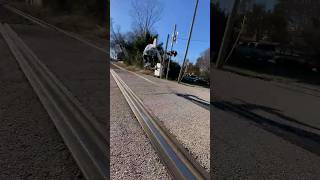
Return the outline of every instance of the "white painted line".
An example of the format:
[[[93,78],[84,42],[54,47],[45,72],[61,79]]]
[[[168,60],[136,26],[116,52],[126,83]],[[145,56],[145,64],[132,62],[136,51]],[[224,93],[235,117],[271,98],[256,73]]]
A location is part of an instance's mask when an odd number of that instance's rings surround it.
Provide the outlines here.
[[[113,63],[111,64],[117,67],[122,70],[129,72],[145,80],[148,82],[158,86],[158,84],[144,77],[143,76],[136,73],[128,70]]]

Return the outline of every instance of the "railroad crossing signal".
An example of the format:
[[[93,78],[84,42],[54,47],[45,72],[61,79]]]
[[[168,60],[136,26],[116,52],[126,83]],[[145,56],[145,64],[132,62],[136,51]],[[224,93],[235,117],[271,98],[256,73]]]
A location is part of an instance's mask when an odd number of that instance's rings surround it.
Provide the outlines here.
[[[171,50],[173,51],[169,51],[168,50],[167,55],[176,57],[177,53],[177,51]]]
[[[178,34],[176,30],[176,23],[174,26],[174,30],[172,35],[171,50],[170,52],[174,50],[172,50],[173,48],[173,44],[175,43],[177,34]],[[171,55],[169,57],[168,65],[167,63],[167,68],[166,79],[168,79],[168,75],[170,67]]]
[[[178,32],[175,32],[172,36],[172,42],[176,43],[178,34]]]

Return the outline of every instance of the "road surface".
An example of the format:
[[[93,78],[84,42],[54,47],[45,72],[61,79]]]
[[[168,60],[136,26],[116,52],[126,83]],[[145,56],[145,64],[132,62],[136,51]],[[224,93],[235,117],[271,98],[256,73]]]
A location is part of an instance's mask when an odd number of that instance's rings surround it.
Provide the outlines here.
[[[320,176],[319,166],[320,168],[320,115],[319,111],[320,103],[320,99],[315,90],[301,89],[297,92],[297,87],[290,86],[282,84],[242,76],[231,73],[218,70],[214,70],[213,76],[214,88],[213,107],[211,112],[213,121],[213,140],[212,144],[213,150],[213,171],[215,179],[318,179]]]

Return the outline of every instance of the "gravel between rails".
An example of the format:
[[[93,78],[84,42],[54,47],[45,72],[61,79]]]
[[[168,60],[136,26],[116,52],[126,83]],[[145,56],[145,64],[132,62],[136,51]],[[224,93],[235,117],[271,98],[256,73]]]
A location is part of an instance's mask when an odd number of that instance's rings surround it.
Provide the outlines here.
[[[171,178],[163,164],[160,161],[149,140],[144,133],[141,127],[120,91],[114,80],[110,78],[110,96],[111,98],[110,103],[111,107],[110,128],[110,157],[111,179],[171,179]]]
[[[172,135],[176,137],[177,139],[192,155],[208,172],[210,168],[210,111],[196,104],[185,98],[178,96],[177,93],[181,93],[184,94],[189,92],[183,91],[180,90],[184,88],[177,88],[170,84],[171,82],[159,84],[159,87],[133,74],[123,70],[117,69],[116,72],[123,80],[137,95],[143,102],[150,112],[152,112],[156,117]]]

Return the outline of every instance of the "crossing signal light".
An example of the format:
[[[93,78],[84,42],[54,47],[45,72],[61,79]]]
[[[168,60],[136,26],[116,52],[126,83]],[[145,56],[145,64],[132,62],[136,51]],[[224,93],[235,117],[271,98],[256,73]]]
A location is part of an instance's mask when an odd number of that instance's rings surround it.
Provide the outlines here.
[[[171,52],[174,57],[176,57],[177,53],[177,51],[173,51]]]
[[[177,51],[171,51],[167,52],[167,55],[176,57],[177,53]]]

